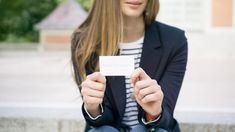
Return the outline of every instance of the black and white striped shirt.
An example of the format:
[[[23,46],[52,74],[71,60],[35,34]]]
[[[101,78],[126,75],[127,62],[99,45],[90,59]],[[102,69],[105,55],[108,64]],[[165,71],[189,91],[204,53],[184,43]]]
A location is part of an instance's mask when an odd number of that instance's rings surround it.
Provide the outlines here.
[[[126,103],[124,116],[122,120],[122,123],[132,128],[139,124],[138,117],[138,113],[137,102],[132,97],[133,91],[134,91],[132,86],[131,85],[130,81],[130,77],[126,76],[125,78],[126,92]],[[128,55],[134,56],[135,60],[135,69],[139,67],[142,50],[144,38],[143,36],[142,38],[134,42],[128,43],[123,43],[119,44],[120,53],[121,57],[123,55]]]

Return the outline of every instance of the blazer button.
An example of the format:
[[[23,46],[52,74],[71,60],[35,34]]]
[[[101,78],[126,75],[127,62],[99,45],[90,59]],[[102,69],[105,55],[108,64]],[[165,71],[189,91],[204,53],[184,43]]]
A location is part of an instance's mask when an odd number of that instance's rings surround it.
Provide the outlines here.
[[[151,128],[150,131],[153,132],[156,130],[155,128]]]

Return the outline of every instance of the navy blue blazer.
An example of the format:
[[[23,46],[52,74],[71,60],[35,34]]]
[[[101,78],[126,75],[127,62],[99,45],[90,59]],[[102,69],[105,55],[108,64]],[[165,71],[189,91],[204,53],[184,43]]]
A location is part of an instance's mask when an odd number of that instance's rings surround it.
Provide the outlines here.
[[[174,110],[180,90],[185,73],[186,69],[187,59],[187,40],[183,31],[174,27],[169,26],[159,22],[155,22],[150,25],[146,26],[145,35],[142,54],[140,63],[140,67],[153,79],[157,80],[162,89],[164,96],[162,107],[162,111],[161,118],[156,122],[144,126],[150,130],[154,130],[156,128],[163,128],[171,132],[179,132],[180,130],[179,126],[177,122],[173,116]],[[126,101],[125,78],[122,76],[113,77],[106,77],[107,81],[105,95],[104,100],[102,105],[104,110],[102,116],[95,120],[90,119],[82,106],[83,114],[87,124],[87,129],[89,126],[98,127],[104,125],[110,125],[118,128],[125,127],[122,123],[122,119],[124,115],[125,105]],[[95,54],[87,65],[86,70],[87,74],[93,73],[92,68],[97,62],[97,57]],[[138,116],[139,122],[144,125],[141,119],[144,115],[143,109],[139,105],[138,108],[139,114]]]

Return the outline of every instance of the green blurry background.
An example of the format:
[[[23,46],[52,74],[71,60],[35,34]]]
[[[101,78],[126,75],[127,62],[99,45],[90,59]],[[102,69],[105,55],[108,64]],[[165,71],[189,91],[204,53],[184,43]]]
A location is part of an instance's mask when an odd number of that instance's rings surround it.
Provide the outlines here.
[[[65,0],[0,0],[0,42],[11,42],[9,43],[16,42],[37,42],[39,38],[39,34],[38,32],[34,30],[34,24],[38,23],[39,22],[50,13],[53,9],[57,7],[57,5],[64,1]],[[91,0],[77,0],[86,11],[90,8],[91,4]]]

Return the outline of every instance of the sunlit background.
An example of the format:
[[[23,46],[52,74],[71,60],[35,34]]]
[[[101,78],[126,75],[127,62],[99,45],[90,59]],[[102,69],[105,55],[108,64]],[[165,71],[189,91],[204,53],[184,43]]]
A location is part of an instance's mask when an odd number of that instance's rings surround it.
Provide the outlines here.
[[[85,19],[92,0],[25,0],[0,0],[0,132],[74,132],[83,131],[84,127],[84,120],[81,113],[81,98],[73,79],[70,58],[70,41],[73,30]],[[235,28],[235,0],[160,0],[161,4],[160,14],[156,19],[160,21],[180,28],[185,30],[189,45],[189,52],[187,72],[176,107],[175,116],[180,123],[183,132],[235,132]]]

